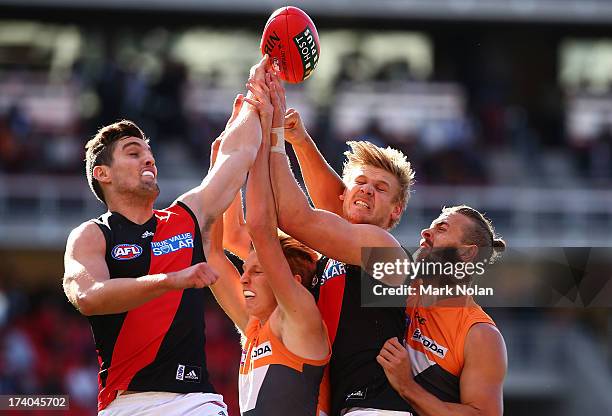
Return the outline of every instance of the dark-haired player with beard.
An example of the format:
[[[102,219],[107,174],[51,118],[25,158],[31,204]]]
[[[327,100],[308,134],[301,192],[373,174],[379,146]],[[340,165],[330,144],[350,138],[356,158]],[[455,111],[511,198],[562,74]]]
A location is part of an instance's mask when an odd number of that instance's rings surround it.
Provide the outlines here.
[[[431,295],[417,289],[417,295],[408,299],[407,314],[410,320],[405,339],[406,346],[396,338],[389,339],[381,350],[377,360],[384,370],[392,386],[412,407],[421,416],[501,416],[503,412],[503,397],[502,388],[507,366],[506,348],[503,338],[493,321],[471,297],[454,292],[440,296]],[[426,229],[421,232],[420,248],[415,255],[417,260],[432,266],[437,263],[452,264],[459,270],[465,270],[465,263],[492,262],[506,247],[504,241],[497,237],[490,221],[474,208],[463,205],[444,209],[441,215]],[[420,276],[416,285],[455,289],[460,285],[469,285],[470,276],[446,275],[439,273],[439,267],[437,273]]]

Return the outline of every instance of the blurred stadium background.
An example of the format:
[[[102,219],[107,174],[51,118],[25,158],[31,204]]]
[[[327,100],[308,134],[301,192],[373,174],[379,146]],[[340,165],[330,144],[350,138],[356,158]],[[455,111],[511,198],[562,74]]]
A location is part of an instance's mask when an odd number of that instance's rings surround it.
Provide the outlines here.
[[[402,149],[415,165],[418,183],[404,219],[394,233],[407,246],[417,243],[419,230],[430,223],[443,205],[467,203],[487,213],[511,247],[611,246],[612,219],[612,1],[598,0],[312,0],[292,3],[308,12],[319,28],[322,50],[318,69],[306,83],[288,88],[288,104],[300,110],[311,134],[334,167],[340,169],[345,139],[363,138]],[[285,4],[275,0],[171,0],[0,0],[0,394],[70,394],[72,415],[95,415],[97,361],[87,320],[72,309],[61,292],[62,256],[67,233],[77,224],[104,211],[88,190],[83,173],[83,145],[99,126],[125,117],[137,121],[151,138],[160,172],[162,194],[157,207],[164,207],[182,191],[197,184],[208,168],[210,143],[221,131],[236,93],[242,90],[249,66],[257,60],[260,33],[270,12]],[[496,319],[509,347],[509,369],[505,390],[505,415],[612,415],[611,316],[609,309],[563,309],[492,308],[487,311]],[[213,381],[236,415],[236,375],[239,356],[238,335],[212,301],[207,322],[209,363]]]

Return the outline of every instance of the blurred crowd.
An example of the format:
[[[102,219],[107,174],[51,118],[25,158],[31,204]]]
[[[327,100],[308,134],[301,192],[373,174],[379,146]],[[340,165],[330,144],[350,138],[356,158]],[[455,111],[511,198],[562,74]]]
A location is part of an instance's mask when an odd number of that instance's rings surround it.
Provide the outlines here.
[[[548,154],[561,154],[567,163],[565,174],[588,180],[594,179],[608,183],[612,177],[612,123],[604,124],[588,137],[579,137],[567,131],[561,87],[550,83],[543,92],[549,111],[535,115],[527,109],[525,103],[515,102],[510,98],[513,86],[505,74],[484,70],[483,79],[462,75],[466,68],[456,68],[456,63],[441,62],[429,80],[417,79],[407,59],[393,59],[381,64],[368,63],[359,53],[350,52],[341,59],[326,100],[310,103],[308,128],[334,167],[340,169],[345,139],[363,138],[397,147],[409,155],[416,168],[419,184],[477,185],[513,181],[519,173],[530,180],[551,175],[544,166]],[[220,70],[213,70],[195,79],[188,64],[165,50],[157,53],[156,71],[147,71],[138,54],[124,60],[111,46],[95,61],[80,56],[59,79],[50,72],[18,65],[0,72],[0,88],[6,93],[0,103],[0,173],[78,174],[82,171],[83,144],[99,127],[122,118],[132,119],[141,125],[161,155],[170,146],[174,160],[199,169],[208,164],[209,145],[224,127],[226,114],[207,110],[202,102],[194,104],[194,90],[201,91],[196,100],[214,100],[212,91],[220,86]],[[418,83],[425,89],[437,82],[449,83],[458,87],[457,96],[446,97],[462,102],[455,116],[437,120],[433,114],[419,115],[434,121],[403,125],[401,111],[396,114],[395,126],[391,129],[389,120],[371,113],[370,108],[355,108],[355,113],[349,117],[337,108],[346,105],[341,99],[343,92],[354,90],[369,90],[376,96],[376,88],[382,86],[388,90],[401,90],[402,86]],[[505,175],[496,174],[506,154],[514,161]],[[338,127],[349,124],[357,127],[345,129]],[[417,101],[411,110],[419,111]]]
[[[54,395],[69,395],[69,412],[42,410],[37,412],[11,411],[12,415],[41,415],[66,414],[74,416],[89,416],[97,414],[96,408],[98,387],[98,366],[92,334],[86,317],[82,316],[70,305],[61,291],[53,289],[23,290],[5,280],[0,290],[0,395],[31,395],[35,394]],[[208,366],[214,386],[224,396],[231,414],[239,414],[237,398],[237,374],[240,354],[239,335],[211,297],[206,318]]]

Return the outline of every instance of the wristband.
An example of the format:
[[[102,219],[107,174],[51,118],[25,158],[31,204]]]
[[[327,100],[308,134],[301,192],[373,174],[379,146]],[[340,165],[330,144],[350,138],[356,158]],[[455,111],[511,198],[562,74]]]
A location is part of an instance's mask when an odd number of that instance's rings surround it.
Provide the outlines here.
[[[276,135],[277,141],[276,139],[276,144],[270,148],[270,152],[274,152],[279,153],[286,154],[285,147],[284,131],[284,127],[276,127],[271,129],[271,133]]]

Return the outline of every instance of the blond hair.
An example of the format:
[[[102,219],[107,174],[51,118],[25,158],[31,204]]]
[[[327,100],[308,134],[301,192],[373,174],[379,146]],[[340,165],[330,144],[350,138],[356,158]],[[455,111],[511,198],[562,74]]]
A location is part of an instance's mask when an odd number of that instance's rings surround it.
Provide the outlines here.
[[[406,157],[401,151],[388,147],[385,148],[379,147],[367,141],[348,141],[347,144],[351,150],[344,153],[347,158],[343,166],[343,179],[346,180],[353,169],[365,166],[369,166],[387,171],[396,177],[400,186],[395,202],[402,202],[402,214],[405,209],[409,199],[412,185],[414,184],[414,171]],[[401,215],[390,226],[391,229],[400,221]]]

